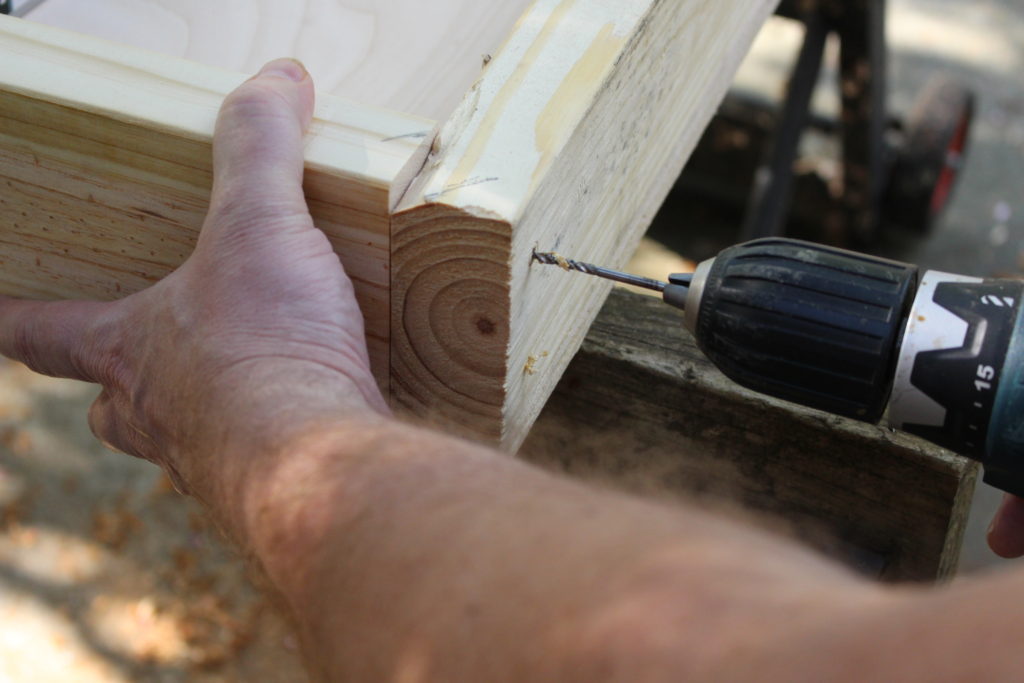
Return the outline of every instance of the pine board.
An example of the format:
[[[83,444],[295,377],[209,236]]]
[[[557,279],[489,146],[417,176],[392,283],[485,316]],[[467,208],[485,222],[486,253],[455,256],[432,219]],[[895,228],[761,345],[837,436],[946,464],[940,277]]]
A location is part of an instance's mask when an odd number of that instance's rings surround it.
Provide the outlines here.
[[[191,251],[207,209],[211,180],[211,140],[217,113],[224,96],[241,83],[245,76],[7,17],[0,17],[0,185],[0,293],[37,298],[116,298],[144,288],[174,270]],[[323,95],[319,103],[307,146],[306,192],[315,221],[331,239],[354,282],[367,322],[368,339],[377,375],[384,385],[389,373],[389,216],[411,174],[420,167],[433,122]]]
[[[534,246],[614,266],[626,261],[698,140],[756,34],[776,3],[772,0],[537,0],[528,8],[430,144],[430,156],[420,168],[430,122],[323,96],[321,118],[364,133],[344,157],[339,150],[315,162],[344,169],[330,184],[311,172],[307,186],[310,202],[356,281],[366,317],[372,356],[395,406],[512,451],[522,442],[608,292],[606,284],[529,264]],[[6,105],[23,156],[6,162],[32,181],[21,192],[77,186],[76,205],[59,209],[80,219],[68,240],[99,239],[103,246],[86,245],[96,273],[105,272],[106,297],[133,290],[168,272],[186,254],[201,216],[209,129],[218,102],[242,76],[149,52],[120,47],[53,30],[45,35],[72,46],[71,53],[23,54],[23,64],[53,90],[47,95],[26,94],[8,86],[17,104]],[[381,23],[381,40],[388,42],[412,21],[439,42],[473,24],[476,9],[449,14],[462,0],[431,3],[430,20],[412,11]],[[23,276],[41,252],[43,269],[55,281],[82,268],[62,263],[82,256],[45,250],[52,235],[36,235],[36,244],[22,234],[10,248]],[[148,33],[167,10],[190,18],[200,5],[159,0],[118,0],[156,14],[138,20]],[[61,117],[61,135],[33,129],[36,113],[24,113],[39,100]],[[261,23],[276,4],[202,4],[203,13],[251,11]],[[409,40],[409,73],[427,89],[438,69],[420,62]],[[140,220],[167,229],[156,243],[140,238],[133,225]],[[76,283],[52,291],[52,296],[92,296],[97,285]],[[30,222],[39,233],[59,213],[33,208]],[[363,142],[374,168],[350,178]],[[382,94],[401,78],[382,67],[374,88]],[[116,220],[92,213],[95,198],[115,207]],[[396,150],[393,166],[376,168],[378,150]],[[120,199],[147,197],[161,206],[116,206]],[[332,2],[295,4],[296,13],[320,11]],[[385,13],[404,5],[399,0],[363,6]],[[223,44],[234,45],[227,14],[223,14]],[[130,63],[119,77],[109,78],[106,70]],[[115,220],[110,229],[126,238],[112,239],[103,220]],[[17,212],[33,207],[30,197],[22,197]],[[327,138],[320,127],[310,150]],[[191,106],[197,118],[177,121]],[[50,0],[40,8],[60,8],[59,0]],[[78,175],[58,163],[77,163]],[[31,175],[52,165],[46,178]],[[212,89],[202,79],[220,79]]]
[[[528,0],[479,1],[475,0],[289,0],[46,0],[26,19],[242,73],[254,73],[263,63],[284,56],[299,58],[309,68],[321,92],[339,95],[367,104],[406,112],[436,120],[445,120],[480,73],[485,56],[496,51],[528,4]]]
[[[540,0],[534,4],[440,133],[426,166],[403,199],[392,226],[392,396],[397,405],[514,452],[578,347],[609,289],[607,284],[530,263],[534,246],[614,267],[625,264],[704,130],[755,35],[774,8],[774,0]]]

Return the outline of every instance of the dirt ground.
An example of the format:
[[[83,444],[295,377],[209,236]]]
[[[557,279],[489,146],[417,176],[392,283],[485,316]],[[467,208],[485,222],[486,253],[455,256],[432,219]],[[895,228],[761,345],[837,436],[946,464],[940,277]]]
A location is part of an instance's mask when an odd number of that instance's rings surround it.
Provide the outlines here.
[[[304,681],[293,634],[254,585],[245,564],[205,522],[199,507],[178,495],[159,471],[148,464],[106,451],[89,433],[85,413],[97,390],[84,384],[39,377],[12,363],[2,362],[0,374],[0,681]],[[982,275],[1024,271],[1024,81],[1024,11],[1017,0],[895,0],[891,3],[892,103],[896,112],[905,111],[927,76],[938,69],[963,76],[979,90],[980,112],[964,181],[947,221],[928,240],[907,245],[904,256],[930,267]],[[784,24],[774,23],[739,79],[750,88],[778,82],[796,34]],[[976,568],[992,561],[979,542],[996,496],[983,488],[971,528],[965,567]],[[824,97],[821,107],[834,106]]]
[[[294,637],[267,601],[254,587],[246,564],[222,542],[217,530],[209,527],[197,504],[178,495],[161,472],[147,463],[109,452],[91,437],[84,415],[97,391],[90,385],[41,377],[16,364],[3,361],[0,372],[0,681],[302,681]]]

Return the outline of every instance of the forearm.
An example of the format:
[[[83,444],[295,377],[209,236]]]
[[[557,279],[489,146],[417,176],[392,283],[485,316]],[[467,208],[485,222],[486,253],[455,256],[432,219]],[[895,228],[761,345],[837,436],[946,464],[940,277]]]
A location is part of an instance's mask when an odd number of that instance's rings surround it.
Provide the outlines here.
[[[245,538],[297,615],[314,665],[342,680],[390,680],[422,670],[428,680],[656,680],[722,672],[725,666],[763,666],[801,631],[814,632],[885,602],[887,595],[788,542],[693,509],[647,503],[561,479],[484,449],[382,418],[320,426],[293,443],[270,470],[254,474],[245,485]],[[724,655],[739,648],[750,655],[740,661]]]

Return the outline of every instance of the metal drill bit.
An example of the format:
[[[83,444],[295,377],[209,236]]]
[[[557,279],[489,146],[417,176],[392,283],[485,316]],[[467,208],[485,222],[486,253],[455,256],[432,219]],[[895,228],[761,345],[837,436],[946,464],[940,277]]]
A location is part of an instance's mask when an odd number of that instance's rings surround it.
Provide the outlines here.
[[[660,292],[664,291],[668,283],[605,268],[588,263],[568,259],[554,252],[541,252],[533,251],[533,260],[546,265],[556,265],[566,270],[572,270],[622,283],[636,286]]]

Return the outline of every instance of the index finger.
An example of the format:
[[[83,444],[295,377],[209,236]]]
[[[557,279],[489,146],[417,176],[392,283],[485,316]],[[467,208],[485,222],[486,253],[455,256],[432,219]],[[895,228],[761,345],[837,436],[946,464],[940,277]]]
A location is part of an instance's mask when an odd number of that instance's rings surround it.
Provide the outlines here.
[[[104,313],[109,304],[77,301],[43,302],[0,297],[0,354],[23,363],[36,372],[52,376],[95,382],[99,381],[99,352],[89,332]]]

